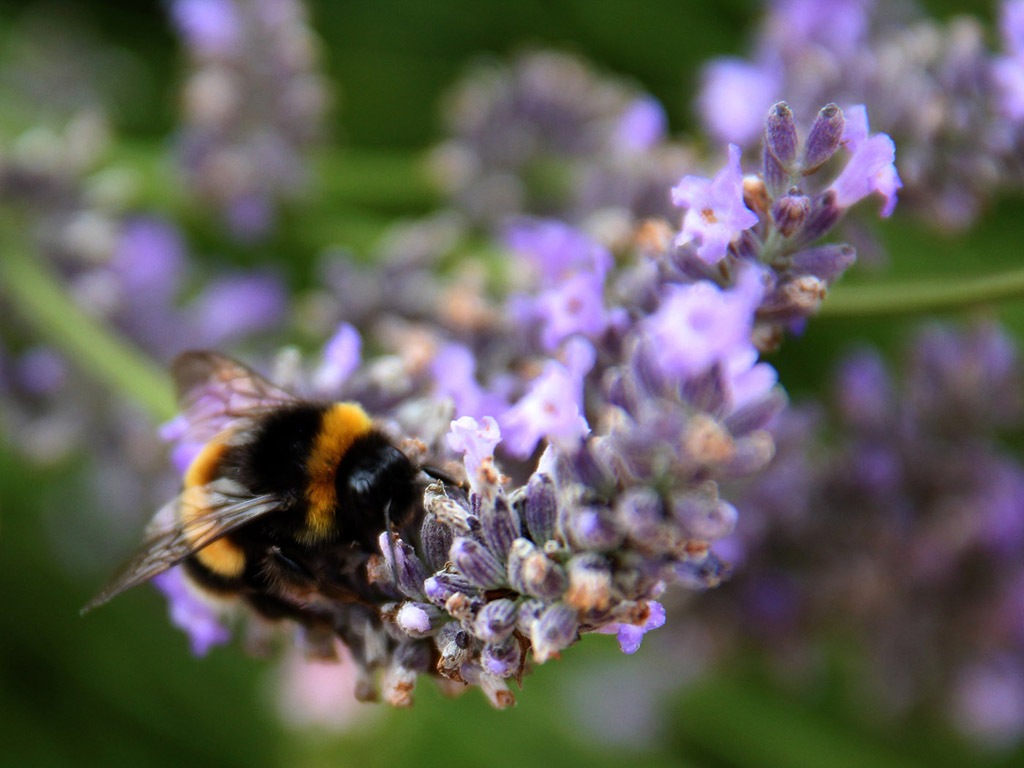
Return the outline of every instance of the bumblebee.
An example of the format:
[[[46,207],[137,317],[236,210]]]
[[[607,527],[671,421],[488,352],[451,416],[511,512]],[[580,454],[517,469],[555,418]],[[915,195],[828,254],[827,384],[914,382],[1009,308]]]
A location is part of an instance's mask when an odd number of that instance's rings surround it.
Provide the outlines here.
[[[365,571],[381,533],[412,518],[414,493],[421,472],[378,427],[360,405],[353,402],[314,402],[298,399],[238,362],[211,351],[194,351],[181,354],[172,364],[172,373],[188,429],[185,439],[203,446],[185,472],[182,493],[158,512],[147,527],[143,546],[84,609],[83,613],[180,563],[193,583],[215,595],[239,597],[265,619],[293,618],[308,629],[329,627],[343,634],[331,605],[381,602]],[[445,474],[425,467],[423,471],[445,480]]]

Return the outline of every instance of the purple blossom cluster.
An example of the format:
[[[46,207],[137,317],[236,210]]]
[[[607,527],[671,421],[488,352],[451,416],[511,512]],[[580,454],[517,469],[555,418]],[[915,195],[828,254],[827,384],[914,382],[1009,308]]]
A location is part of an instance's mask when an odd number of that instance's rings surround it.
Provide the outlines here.
[[[433,167],[453,206],[474,221],[494,227],[511,215],[555,216],[572,222],[606,209],[624,210],[637,216],[665,215],[671,210],[664,192],[683,172],[695,168],[695,155],[687,147],[667,140],[667,120],[662,106],[654,97],[625,82],[598,75],[584,61],[564,53],[539,51],[520,56],[509,65],[483,64],[472,70],[451,91],[442,112],[449,138],[434,151]]]
[[[183,123],[180,139],[180,160],[197,196],[220,207],[232,233],[246,240],[262,236],[273,226],[278,202],[294,197],[305,185],[308,173],[303,156],[320,137],[330,97],[328,86],[318,70],[318,43],[308,23],[305,6],[298,0],[173,0],[170,4],[171,18],[187,50],[190,70],[183,87]]]
[[[873,349],[848,356],[837,369],[834,398],[827,406],[807,404],[789,409],[770,427],[779,453],[770,467],[733,496],[740,516],[735,533],[714,550],[738,563],[733,583],[691,607],[693,619],[713,631],[715,654],[727,659],[730,649],[754,646],[771,655],[789,680],[815,681],[824,671],[816,666],[836,625],[868,662],[853,684],[860,696],[894,717],[924,710],[946,714],[967,734],[993,746],[1013,746],[1024,736],[1024,572],[1019,552],[1024,544],[1024,467],[1005,441],[1020,424],[1024,373],[1016,343],[995,325],[978,325],[964,330],[935,325],[918,333],[898,379]]]
[[[823,108],[801,142],[791,110],[780,102],[767,115],[762,174],[744,178],[737,148],[713,180],[686,176],[673,191],[683,228],[676,233],[663,221],[637,222],[628,238],[608,241],[558,220],[518,218],[503,232],[505,293],[488,294],[485,282],[435,276],[420,287],[477,310],[453,311],[443,303],[414,310],[355,306],[353,319],[371,320],[372,344],[392,351],[363,363],[360,336],[344,322],[311,368],[288,355],[275,380],[300,394],[359,401],[415,463],[441,468],[464,482],[428,484],[408,527],[383,533],[365,575],[379,595],[376,607],[335,603],[335,625],[360,670],[357,695],[409,706],[418,675],[430,674],[451,687],[477,686],[500,708],[515,702],[508,684],[592,632],[616,634],[625,653],[636,651],[644,634],[666,619],[658,599],[669,585],[701,590],[717,585],[729,569],[713,552],[713,545],[734,532],[738,511],[722,494],[723,485],[764,472],[775,452],[768,425],[786,403],[774,370],[758,352],[815,311],[827,285],[854,260],[850,246],[817,244],[849,206],[874,191],[893,201],[898,184],[889,137],[867,135],[866,119],[848,121],[834,104]],[[400,248],[380,266],[394,292],[437,257],[440,245],[411,256]],[[170,432],[183,467],[197,447],[188,411]],[[839,152],[847,158],[839,174],[817,174]],[[813,284],[814,301],[799,296]],[[210,633],[205,618],[196,632]]]
[[[730,143],[727,164],[712,180],[688,175],[672,190],[673,202],[687,209],[670,263],[671,268],[703,279],[734,282],[747,264],[763,270],[764,293],[756,311],[758,347],[766,350],[779,343],[783,330],[799,330],[808,317],[816,313],[830,285],[855,261],[855,249],[845,244],[818,244],[852,205],[875,193],[885,200],[880,215],[890,215],[902,184],[896,168],[894,142],[885,134],[869,134],[866,112],[860,104],[845,113],[833,103],[821,108],[801,141],[795,115],[784,101],[771,106],[763,131],[762,167],[760,176],[743,176],[740,147]],[[833,159],[841,149],[846,160],[838,174],[832,177]]]
[[[966,228],[976,217],[981,206],[1001,189],[1020,189],[1022,178],[1019,170],[1022,78],[1020,44],[1023,14],[1017,1],[1001,4],[1001,25],[1005,52],[996,55],[986,47],[984,26],[974,17],[958,16],[944,23],[923,16],[908,4],[875,2],[871,0],[771,0],[758,29],[750,58],[719,58],[706,64],[697,107],[710,135],[748,148],[760,132],[760,114],[783,95],[799,114],[831,101],[848,110],[853,104],[866,104],[876,126],[892,136],[899,146],[904,202],[939,227]]]

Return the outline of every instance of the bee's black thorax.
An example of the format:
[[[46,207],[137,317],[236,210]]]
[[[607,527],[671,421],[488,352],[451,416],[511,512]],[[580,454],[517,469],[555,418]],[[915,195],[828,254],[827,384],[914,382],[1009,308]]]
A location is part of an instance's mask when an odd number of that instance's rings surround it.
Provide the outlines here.
[[[232,448],[224,458],[221,470],[224,475],[236,480],[255,494],[271,493],[293,502],[301,500],[307,480],[307,462],[321,428],[326,405],[314,403],[300,403],[286,409],[277,410],[267,415],[254,429],[252,437],[243,444]]]

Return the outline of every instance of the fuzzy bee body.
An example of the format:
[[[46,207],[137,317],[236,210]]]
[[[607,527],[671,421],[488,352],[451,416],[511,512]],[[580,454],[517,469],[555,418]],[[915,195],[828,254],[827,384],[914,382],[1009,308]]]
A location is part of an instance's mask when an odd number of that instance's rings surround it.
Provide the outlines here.
[[[378,549],[377,540],[392,522],[402,525],[411,513],[418,470],[356,402],[317,403],[297,399],[235,361],[212,352],[188,352],[179,357],[172,368],[192,441],[202,445],[185,472],[182,493],[153,518],[140,551],[83,610],[88,610],[180,563],[193,583],[216,595],[238,597],[266,619],[292,618],[307,626],[333,626],[343,634],[330,605],[380,600],[366,574],[366,562]]]

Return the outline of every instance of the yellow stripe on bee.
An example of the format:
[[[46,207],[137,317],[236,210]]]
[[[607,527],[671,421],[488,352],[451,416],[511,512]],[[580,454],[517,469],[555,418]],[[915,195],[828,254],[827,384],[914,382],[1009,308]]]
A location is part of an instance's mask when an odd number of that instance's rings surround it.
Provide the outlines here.
[[[308,483],[306,490],[306,499],[308,503],[305,530],[302,536],[310,543],[327,538],[333,533],[337,495],[335,483],[337,467],[356,439],[372,431],[372,420],[357,403],[343,402],[333,404],[324,412],[320,428],[306,464]]]
[[[216,478],[220,462],[227,449],[227,443],[230,433],[225,432],[207,443],[189,466],[184,477],[184,492],[181,497],[180,512],[182,523],[189,523],[208,509],[204,487]],[[228,578],[241,576],[245,566],[245,556],[243,550],[226,538],[220,538],[200,549],[195,555],[202,564],[215,573]],[[207,532],[208,527],[190,532],[190,540],[194,541],[201,535]]]

